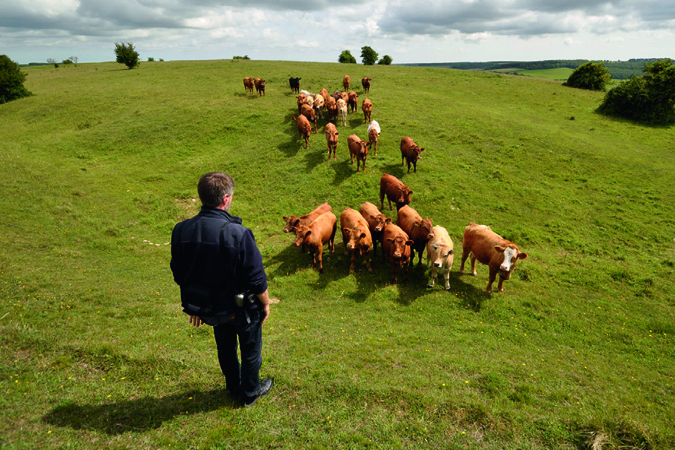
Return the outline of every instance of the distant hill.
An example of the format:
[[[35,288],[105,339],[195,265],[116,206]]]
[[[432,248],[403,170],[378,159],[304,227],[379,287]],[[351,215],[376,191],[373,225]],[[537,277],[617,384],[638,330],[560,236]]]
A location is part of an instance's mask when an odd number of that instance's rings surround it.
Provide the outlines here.
[[[496,71],[506,69],[539,70],[543,70],[563,68],[575,69],[581,65],[590,61],[583,59],[576,60],[556,60],[534,61],[527,62],[519,61],[466,62],[430,63],[408,64],[401,64],[409,66],[436,67],[457,69],[464,70],[489,71]],[[647,58],[645,59],[631,59],[627,61],[614,61],[604,60],[595,62],[603,62],[613,79],[628,79],[633,75],[638,76],[642,75],[644,64],[656,61],[664,58]]]

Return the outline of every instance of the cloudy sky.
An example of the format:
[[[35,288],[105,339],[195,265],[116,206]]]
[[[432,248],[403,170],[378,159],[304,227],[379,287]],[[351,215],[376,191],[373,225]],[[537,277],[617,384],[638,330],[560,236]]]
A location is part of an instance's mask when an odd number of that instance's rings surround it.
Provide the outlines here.
[[[80,62],[113,61],[115,42],[133,42],[143,61],[150,57],[168,60],[218,59],[247,55],[253,59],[336,62],[341,51],[347,49],[360,61],[360,48],[369,45],[381,55],[388,54],[397,63],[472,61],[568,59],[595,59],[626,60],[630,58],[675,57],[675,0],[378,0],[260,0],[256,1],[234,0],[0,0],[0,53],[19,63],[44,62],[49,58],[62,60],[75,55]]]

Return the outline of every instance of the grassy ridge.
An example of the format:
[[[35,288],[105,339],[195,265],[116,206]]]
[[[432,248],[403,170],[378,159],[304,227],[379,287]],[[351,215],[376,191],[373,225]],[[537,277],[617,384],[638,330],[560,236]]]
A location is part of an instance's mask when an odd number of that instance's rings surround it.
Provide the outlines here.
[[[27,87],[35,96],[0,107],[2,210],[0,268],[0,342],[2,402],[0,444],[12,448],[52,447],[219,448],[439,448],[582,448],[594,442],[666,449],[674,445],[673,315],[675,247],[673,129],[643,127],[593,114],[603,94],[567,89],[548,81],[439,69],[248,61],[150,62],[131,72],[116,64],[82,64],[69,68],[29,67]],[[249,412],[235,408],[224,393],[209,328],[189,329],[168,267],[170,231],[175,222],[197,212],[196,180],[210,169],[230,172],[237,181],[233,209],[254,232],[266,262],[272,295],[281,299],[266,326],[263,374],[277,379],[272,394]],[[336,254],[325,257],[325,275],[312,270],[309,256],[290,246],[291,236],[282,234],[282,215],[305,213],[327,200],[338,214],[367,200],[378,204],[379,178],[384,171],[400,178],[414,191],[411,207],[449,230],[459,254],[462,230],[471,221],[487,224],[531,255],[505,284],[505,294],[486,295],[487,268],[476,277],[459,276],[459,256],[450,277],[452,293],[427,290],[428,270],[411,267],[411,285],[391,286],[391,268],[377,258],[371,275],[361,261],[352,276],[338,236]],[[347,128],[339,126],[338,162],[328,162],[324,136],[313,134],[307,151],[290,117],[297,112],[287,77],[301,75],[304,90],[340,89],[343,74],[372,77],[373,118],[383,127],[377,157],[370,156],[365,173],[355,174],[345,143],[350,133],[366,137],[362,114],[350,115]],[[426,149],[416,174],[408,175],[400,165],[399,141],[406,134]],[[241,79],[246,75],[267,79],[267,97],[246,96]]]

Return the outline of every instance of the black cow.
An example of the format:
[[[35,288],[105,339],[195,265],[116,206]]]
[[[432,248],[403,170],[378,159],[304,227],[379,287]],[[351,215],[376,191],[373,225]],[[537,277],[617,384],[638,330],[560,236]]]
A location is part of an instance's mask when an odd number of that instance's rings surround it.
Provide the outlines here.
[[[300,83],[299,83],[301,78],[297,78],[291,77],[290,79],[289,77],[289,82],[292,92],[297,93],[299,93],[299,89]]]

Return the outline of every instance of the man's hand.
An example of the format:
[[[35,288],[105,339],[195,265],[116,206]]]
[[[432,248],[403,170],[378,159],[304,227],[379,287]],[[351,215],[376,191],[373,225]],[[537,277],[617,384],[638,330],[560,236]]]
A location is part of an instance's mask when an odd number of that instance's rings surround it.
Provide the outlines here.
[[[204,323],[199,316],[189,316],[189,323],[195,327],[199,327],[200,325]]]
[[[262,325],[265,322],[269,316],[270,312],[270,303],[279,303],[279,300],[275,298],[270,300],[269,295],[267,289],[263,294],[257,294],[257,296],[262,305],[263,309],[262,308],[263,316],[261,322]]]

